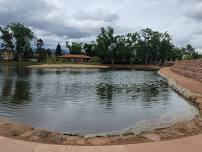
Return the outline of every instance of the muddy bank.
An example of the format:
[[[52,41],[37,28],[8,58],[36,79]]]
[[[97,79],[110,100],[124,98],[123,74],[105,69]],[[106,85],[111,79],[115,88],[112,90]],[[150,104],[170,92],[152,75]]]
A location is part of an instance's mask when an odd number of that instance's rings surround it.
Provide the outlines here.
[[[148,70],[153,70],[158,71],[161,67],[162,66],[148,65],[114,65],[116,64],[108,65],[98,65],[82,64],[43,64],[41,65],[36,65],[26,66],[29,68],[43,68],[41,69],[50,68],[90,68],[107,69],[113,68],[116,69],[131,69]]]
[[[0,136],[2,136],[16,139],[34,142],[53,144],[70,145],[82,145],[86,146],[91,145],[112,145],[129,144],[133,144],[149,142],[161,141],[180,138],[195,135],[202,133],[202,117],[197,116],[199,117],[194,118],[194,120],[187,122],[178,123],[168,128],[161,129],[157,129],[153,131],[144,132],[137,135],[133,134],[132,132],[128,132],[124,133],[121,135],[110,135],[91,137],[85,137],[81,135],[70,135],[59,132],[53,132],[42,129],[36,129],[30,126],[26,125],[19,124],[7,121],[8,120],[0,120]]]
[[[163,77],[167,79],[169,84],[173,90],[174,90],[187,99],[191,102],[196,105],[197,108],[201,111],[202,111],[202,82],[198,81],[192,79],[176,73],[171,70],[171,68],[163,68],[157,72]]]
[[[52,132],[47,130],[34,128],[31,126],[15,123],[9,121],[4,119],[0,119],[0,136],[3,136],[16,139],[35,142],[56,144],[69,145],[111,145],[128,144],[132,144],[148,142],[160,141],[180,138],[195,135],[202,133],[202,119],[201,113],[191,121],[177,123],[171,126],[166,128],[156,129],[152,131],[143,132],[139,134],[135,134],[130,130],[127,131],[120,134],[113,135],[93,136],[86,137],[82,135],[74,135],[58,132]],[[202,83],[182,76],[171,71],[170,68],[164,68],[159,71],[160,75],[168,79],[170,86],[176,91],[191,101],[201,110],[202,104],[202,97],[201,99],[202,91]]]

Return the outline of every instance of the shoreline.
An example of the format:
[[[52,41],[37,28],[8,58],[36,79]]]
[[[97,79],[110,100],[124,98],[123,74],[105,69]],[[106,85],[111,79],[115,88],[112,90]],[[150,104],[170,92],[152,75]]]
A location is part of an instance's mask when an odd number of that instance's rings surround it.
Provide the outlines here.
[[[183,96],[191,101],[198,107],[200,114],[193,119],[189,121],[181,122],[176,123],[171,126],[152,130],[152,131],[143,132],[139,134],[136,134],[129,130],[120,134],[112,134],[98,135],[86,137],[82,135],[75,135],[66,133],[58,132],[53,132],[46,130],[33,128],[32,126],[11,122],[5,119],[0,119],[0,136],[2,136],[16,139],[34,142],[43,143],[65,145],[77,145],[90,146],[113,145],[118,145],[133,144],[149,142],[163,141],[167,140],[176,139],[196,135],[202,133],[202,113],[201,115],[202,109],[202,83],[183,76],[175,73],[170,70],[170,68],[163,68],[158,71],[159,75],[167,79],[171,88]]]
[[[34,69],[38,68],[40,69],[57,68],[83,68],[100,69],[131,69],[148,70],[152,70],[157,71],[161,69],[162,67],[163,66],[151,65],[129,65],[113,64],[100,64],[96,65],[90,64],[43,64],[39,65],[35,65],[25,66],[28,68],[36,68]]]

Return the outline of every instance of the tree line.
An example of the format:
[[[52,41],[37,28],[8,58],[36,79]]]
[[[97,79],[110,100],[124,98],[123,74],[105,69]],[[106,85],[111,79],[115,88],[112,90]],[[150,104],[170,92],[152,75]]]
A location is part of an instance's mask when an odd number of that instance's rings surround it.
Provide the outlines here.
[[[172,39],[171,35],[167,32],[163,33],[158,32],[148,28],[140,30],[142,32],[129,33],[125,35],[115,35],[113,27],[109,27],[105,28],[101,28],[101,33],[97,36],[96,40],[89,43],[71,42],[66,41],[66,46],[70,51],[71,54],[80,54],[84,53],[90,56],[95,57],[93,56],[99,57],[102,63],[109,64],[161,64],[167,61],[172,61],[186,59],[197,59],[202,57],[202,55],[197,52],[190,44],[187,44],[186,47],[179,48],[174,45]]]
[[[166,61],[188,59],[195,59],[202,57],[189,43],[186,47],[179,48],[174,45],[172,39],[171,35],[167,32],[163,33],[158,32],[148,28],[143,29],[139,32],[131,33],[124,35],[115,35],[113,27],[109,27],[105,28],[101,28],[100,32],[95,41],[88,43],[76,42],[72,42],[66,41],[66,48],[68,48],[70,54],[84,54],[92,57],[104,64],[162,64]],[[10,51],[14,51],[20,63],[24,59],[37,58],[39,62],[46,60],[47,56],[53,56],[60,57],[63,53],[59,42],[54,53],[51,50],[44,47],[44,43],[42,39],[38,39],[32,30],[20,23],[12,23],[5,26],[0,26],[0,38],[2,41],[2,48],[10,53]],[[34,51],[31,47],[36,44],[36,48]]]

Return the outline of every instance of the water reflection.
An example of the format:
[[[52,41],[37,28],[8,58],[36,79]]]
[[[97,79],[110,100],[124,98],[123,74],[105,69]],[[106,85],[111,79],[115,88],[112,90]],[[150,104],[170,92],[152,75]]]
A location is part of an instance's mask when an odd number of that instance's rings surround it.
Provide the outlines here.
[[[31,96],[30,95],[30,85],[29,81],[26,80],[26,77],[29,77],[30,71],[30,70],[20,66],[13,67],[7,66],[4,67],[0,69],[4,72],[2,72],[2,79],[1,84],[2,88],[1,95],[1,102],[9,102],[13,104],[24,104],[24,102],[29,101],[30,101]]]
[[[166,123],[172,123],[172,119],[168,119],[166,118],[187,119],[193,118],[197,111],[194,107],[190,105],[170,89],[166,81],[160,77],[154,72],[148,71],[122,70],[74,69],[28,69],[21,66],[17,67],[0,67],[0,116],[5,116],[16,121],[30,124],[39,128],[46,128],[52,130],[71,132],[94,133],[110,132],[124,129],[135,125],[143,121],[158,120],[156,126]]]
[[[113,100],[112,102],[113,92],[113,85],[105,84],[101,83],[96,86],[97,95],[100,99],[100,104],[105,104],[108,109],[111,109],[112,108],[112,104]]]
[[[25,102],[30,101],[30,83],[27,82],[22,80],[18,80],[20,81],[16,81],[15,84],[14,90],[15,90],[13,95],[12,98],[12,103],[19,104],[23,104]]]
[[[7,78],[3,81],[5,82],[2,84],[2,89],[1,98],[5,99],[4,100],[8,98],[10,95],[11,97],[12,90],[13,80],[9,78]]]
[[[13,69],[14,72],[15,71],[17,76],[21,78],[24,78],[29,76],[30,74],[30,69],[28,68],[26,68],[22,66],[17,66],[16,65],[15,70]]]

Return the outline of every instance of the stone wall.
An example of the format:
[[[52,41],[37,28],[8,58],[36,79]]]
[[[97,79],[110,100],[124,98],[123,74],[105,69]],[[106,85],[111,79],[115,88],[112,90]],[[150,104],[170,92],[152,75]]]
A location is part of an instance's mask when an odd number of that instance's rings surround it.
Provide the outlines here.
[[[199,60],[190,60],[180,61],[176,62],[174,66],[172,66],[171,70],[177,73],[187,77],[191,78],[195,80],[200,81],[202,82],[202,59],[197,59]]]

